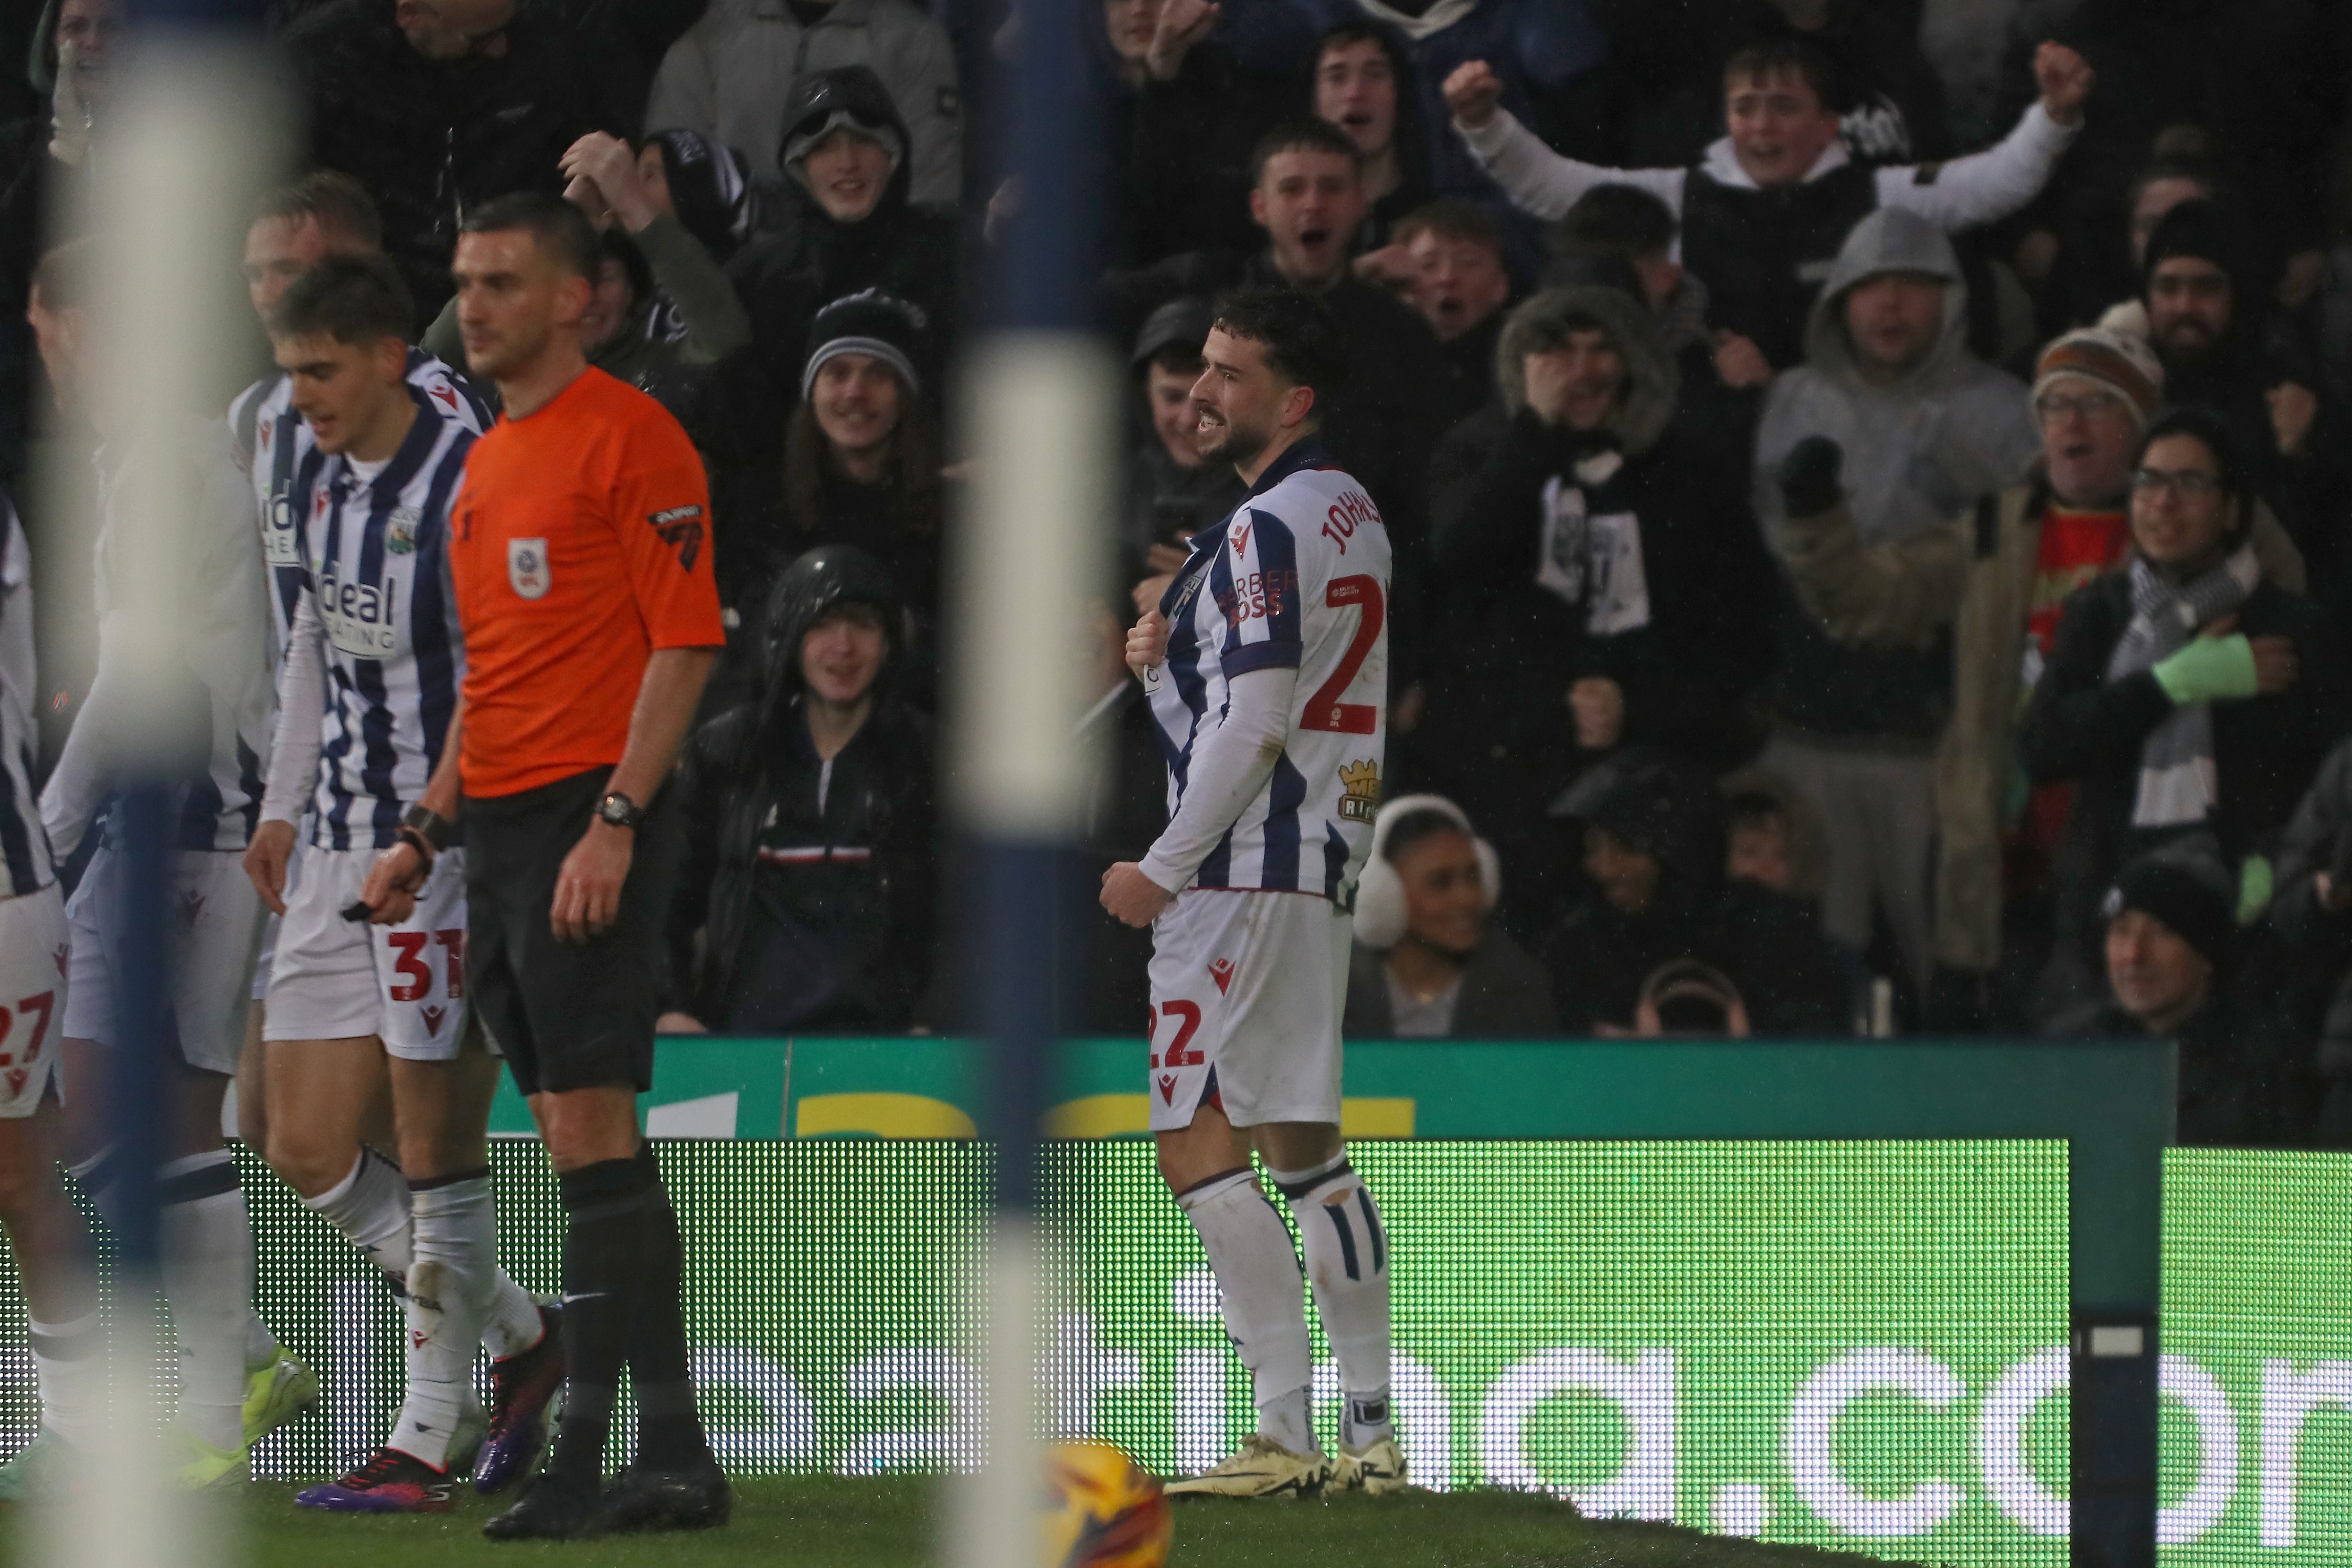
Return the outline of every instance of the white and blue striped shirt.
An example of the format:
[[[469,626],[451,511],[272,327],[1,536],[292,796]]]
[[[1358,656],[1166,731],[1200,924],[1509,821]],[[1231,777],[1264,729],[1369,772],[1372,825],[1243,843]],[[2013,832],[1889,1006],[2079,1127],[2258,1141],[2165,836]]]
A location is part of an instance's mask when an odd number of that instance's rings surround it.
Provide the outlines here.
[[[1191,555],[1160,602],[1170,624],[1165,664],[1147,674],[1145,686],[1168,771],[1171,817],[1181,804],[1194,746],[1225,711],[1229,679],[1257,669],[1293,668],[1298,673],[1286,737],[1267,781],[1194,873],[1195,887],[1305,892],[1349,904],[1381,796],[1385,742],[1391,545],[1379,513],[1359,484],[1310,439],[1280,455],[1227,520],[1193,537]]]
[[[10,497],[0,491],[0,897],[16,897],[38,890],[56,879],[48,840],[41,823],[34,781],[37,746],[34,704],[37,693],[36,635],[29,547]]]
[[[396,454],[382,465],[361,465],[312,449],[297,470],[295,495],[309,497],[294,531],[295,601],[286,694],[291,721],[298,664],[322,663],[327,676],[318,714],[312,841],[320,849],[389,848],[406,807],[421,797],[441,754],[463,676],[463,650],[447,569],[448,511],[477,433],[428,392],[412,390],[419,413]],[[308,781],[272,779],[272,800]],[[276,761],[307,751],[290,733]]]
[[[290,377],[282,371],[254,383],[231,404],[229,421],[239,462],[251,477],[265,558],[271,574],[273,616],[278,647],[285,643],[299,584],[294,497],[300,464],[315,451],[310,428],[292,409]],[[491,417],[467,381],[447,364],[419,348],[410,347],[407,361],[407,382],[440,413],[478,434],[490,427]]]

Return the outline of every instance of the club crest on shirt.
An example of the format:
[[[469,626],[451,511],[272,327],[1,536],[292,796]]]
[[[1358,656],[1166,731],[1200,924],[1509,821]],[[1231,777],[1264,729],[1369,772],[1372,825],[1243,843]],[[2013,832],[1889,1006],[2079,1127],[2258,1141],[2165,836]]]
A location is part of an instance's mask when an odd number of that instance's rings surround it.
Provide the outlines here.
[[[1338,771],[1343,792],[1338,809],[1341,820],[1349,821],[1371,822],[1376,815],[1381,796],[1381,785],[1378,760],[1369,759],[1343,765]]]
[[[419,508],[404,506],[394,508],[388,517],[384,538],[384,548],[387,553],[394,555],[406,555],[415,551],[416,536],[422,521],[422,514]]]
[[[545,538],[510,539],[507,544],[510,586],[520,598],[533,601],[545,597],[552,585]]]

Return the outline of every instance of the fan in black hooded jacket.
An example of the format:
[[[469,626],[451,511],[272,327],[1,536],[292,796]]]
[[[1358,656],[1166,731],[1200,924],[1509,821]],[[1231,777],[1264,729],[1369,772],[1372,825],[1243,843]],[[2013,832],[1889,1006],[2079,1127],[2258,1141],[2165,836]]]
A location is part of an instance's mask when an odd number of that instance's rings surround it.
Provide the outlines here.
[[[805,186],[797,165],[783,165],[782,152],[796,136],[821,127],[835,114],[895,135],[901,150],[911,143],[880,79],[866,66],[851,66],[826,71],[805,81],[785,120],[784,143],[773,152],[787,178],[776,212],[762,214],[771,231],[739,251],[727,270],[751,318],[754,348],[780,392],[796,394],[811,323],[818,310],[834,299],[873,288],[917,305],[928,319],[937,362],[947,362],[957,302],[957,235],[953,219],[910,204],[908,161],[901,154],[875,208],[861,220],[845,223],[831,215]]]
[[[1630,1030],[1644,981],[1661,966],[1678,959],[1696,959],[1727,977],[1740,993],[1753,1034],[1832,1036],[1849,1030],[1846,981],[1811,910],[1800,900],[1746,880],[1725,880],[1719,807],[1704,781],[1654,754],[1635,749],[1588,773],[1557,809],[1589,839],[1598,833],[1654,867],[1645,901],[1593,878],[1589,851],[1587,889],[1552,929],[1540,949],[1563,1028],[1574,1034]]]
[[[682,754],[676,783],[688,851],[667,920],[670,986],[665,1010],[687,1013],[712,1032],[892,1032],[907,1028],[931,977],[936,841],[929,726],[894,696],[891,666],[905,619],[880,563],[855,549],[832,545],[806,553],[779,578],[770,606],[768,687],[761,700],[731,710],[697,730]],[[805,636],[835,611],[861,606],[882,621],[887,643],[870,711],[847,744],[831,758],[820,758],[812,739],[801,653]]]

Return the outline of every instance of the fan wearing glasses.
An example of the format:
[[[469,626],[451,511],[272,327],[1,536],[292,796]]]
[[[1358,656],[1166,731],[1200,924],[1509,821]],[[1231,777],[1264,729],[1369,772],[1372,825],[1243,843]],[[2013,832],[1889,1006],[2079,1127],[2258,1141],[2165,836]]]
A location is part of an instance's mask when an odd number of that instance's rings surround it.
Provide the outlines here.
[[[2158,417],[2140,441],[2129,481],[2130,549],[2124,564],[2074,592],[2064,605],[2053,651],[2020,736],[2020,755],[2036,783],[2073,781],[2076,791],[2057,889],[2059,951],[2045,982],[2063,995],[2095,976],[2096,896],[2126,861],[2199,829],[2216,835],[2238,880],[2240,922],[2259,920],[2270,899],[2272,847],[2329,746],[2347,727],[2342,655],[2320,610],[2273,579],[2251,539],[2257,510],[2247,461],[2221,414],[2193,405]]]

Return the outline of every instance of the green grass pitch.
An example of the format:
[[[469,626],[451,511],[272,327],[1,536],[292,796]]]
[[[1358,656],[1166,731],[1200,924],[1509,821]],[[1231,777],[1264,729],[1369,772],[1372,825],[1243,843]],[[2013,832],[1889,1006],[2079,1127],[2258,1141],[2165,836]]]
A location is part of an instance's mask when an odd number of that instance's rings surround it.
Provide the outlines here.
[[[475,1564],[562,1563],[565,1568],[706,1568],[789,1563],[793,1568],[908,1568],[937,1562],[936,1480],[797,1478],[740,1480],[734,1522],[722,1531],[571,1543],[492,1545],[478,1531],[495,1504],[470,1495],[447,1515],[391,1518],[320,1514],[294,1509],[289,1485],[253,1484],[234,1511],[244,1537],[229,1561],[238,1568],[468,1568]],[[1177,1506],[1171,1568],[1874,1568],[1876,1560],[1726,1539],[1669,1527],[1583,1520],[1565,1504],[1524,1493],[1459,1492],[1259,1503],[1187,1501]]]

